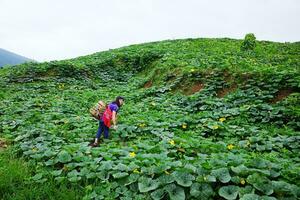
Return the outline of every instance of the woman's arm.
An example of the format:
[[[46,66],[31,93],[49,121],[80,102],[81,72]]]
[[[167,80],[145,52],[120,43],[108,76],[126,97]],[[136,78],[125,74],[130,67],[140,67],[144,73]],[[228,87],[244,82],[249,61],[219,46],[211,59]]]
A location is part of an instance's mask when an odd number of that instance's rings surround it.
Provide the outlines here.
[[[113,111],[112,114],[112,121],[114,126],[116,126],[116,111]]]

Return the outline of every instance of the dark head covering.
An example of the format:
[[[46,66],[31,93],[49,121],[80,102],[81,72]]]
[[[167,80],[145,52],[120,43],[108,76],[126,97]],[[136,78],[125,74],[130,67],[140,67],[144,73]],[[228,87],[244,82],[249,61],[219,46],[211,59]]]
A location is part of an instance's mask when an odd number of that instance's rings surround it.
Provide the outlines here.
[[[116,100],[113,102],[111,102],[117,104],[118,107],[121,107],[120,102],[120,100],[123,100],[124,102],[125,98],[121,96],[116,97]]]

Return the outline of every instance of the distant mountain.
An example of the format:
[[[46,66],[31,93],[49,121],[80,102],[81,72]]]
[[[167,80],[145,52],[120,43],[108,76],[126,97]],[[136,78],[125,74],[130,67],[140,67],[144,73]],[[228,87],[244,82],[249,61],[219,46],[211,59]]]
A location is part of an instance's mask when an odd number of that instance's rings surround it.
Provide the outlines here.
[[[14,53],[0,48],[0,67],[1,67],[5,65],[14,65],[24,63],[24,62],[33,61],[33,60],[19,55]]]

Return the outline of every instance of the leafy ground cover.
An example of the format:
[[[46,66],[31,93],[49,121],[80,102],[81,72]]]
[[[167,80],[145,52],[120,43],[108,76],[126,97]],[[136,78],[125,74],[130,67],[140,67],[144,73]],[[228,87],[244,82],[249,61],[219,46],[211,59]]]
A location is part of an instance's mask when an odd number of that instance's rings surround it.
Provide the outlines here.
[[[8,67],[0,70],[0,137],[6,142],[1,155],[1,171],[9,171],[16,177],[20,170],[27,170],[21,178],[9,178],[1,179],[0,194],[3,199],[23,199],[13,191],[15,183],[20,183],[19,187],[24,198],[33,198],[25,188],[28,184],[32,187],[46,186],[51,191],[65,191],[74,194],[76,199],[286,199],[297,199],[300,195],[300,131],[300,72],[300,47],[299,43],[279,43],[260,41],[247,50],[244,40],[223,39],[192,39],[158,42],[126,47],[68,60],[36,64],[31,63],[15,67]],[[99,147],[92,148],[87,145],[96,132],[98,123],[89,116],[88,110],[100,99],[110,101],[120,94],[126,97],[126,102],[119,114],[119,128],[110,132],[110,139],[102,141]],[[17,162],[24,162],[27,166],[17,169],[8,163],[8,158],[13,158]],[[37,192],[35,198],[40,198],[41,193]],[[63,194],[55,198],[63,198]]]

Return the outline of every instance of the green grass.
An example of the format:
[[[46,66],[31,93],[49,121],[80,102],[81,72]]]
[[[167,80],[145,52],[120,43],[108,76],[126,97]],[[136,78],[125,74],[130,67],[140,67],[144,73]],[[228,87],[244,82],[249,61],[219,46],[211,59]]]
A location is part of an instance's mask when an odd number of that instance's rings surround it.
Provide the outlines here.
[[[82,188],[65,183],[66,184],[58,184],[53,181],[48,181],[44,183],[39,184],[31,180],[30,179],[35,171],[35,165],[30,165],[28,162],[21,158],[17,158],[14,153],[13,148],[9,148],[4,150],[0,149],[0,199],[7,200],[39,200],[37,199],[43,200],[48,199],[46,200],[69,199],[71,200],[76,199],[81,199],[84,194]]]

